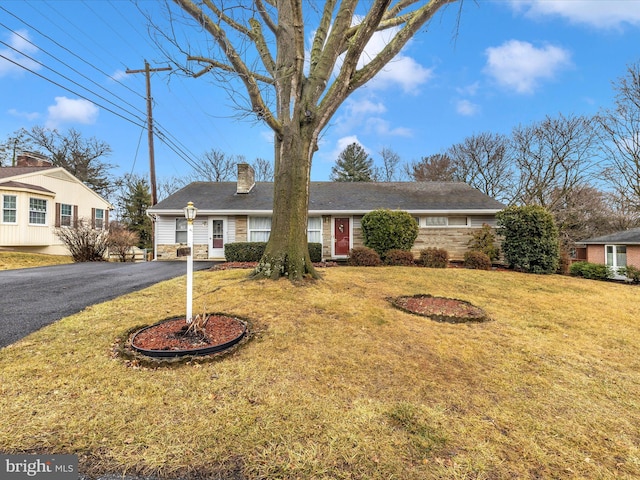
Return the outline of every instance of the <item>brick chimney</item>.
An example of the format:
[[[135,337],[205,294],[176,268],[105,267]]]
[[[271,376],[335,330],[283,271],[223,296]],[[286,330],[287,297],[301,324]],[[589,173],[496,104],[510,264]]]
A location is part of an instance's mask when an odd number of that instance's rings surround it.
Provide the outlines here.
[[[23,154],[17,156],[16,166],[21,167],[53,167],[53,164],[49,160],[44,157],[31,155],[27,154]]]
[[[246,194],[250,192],[255,185],[255,173],[253,169],[249,164],[242,163],[237,165],[237,194]]]

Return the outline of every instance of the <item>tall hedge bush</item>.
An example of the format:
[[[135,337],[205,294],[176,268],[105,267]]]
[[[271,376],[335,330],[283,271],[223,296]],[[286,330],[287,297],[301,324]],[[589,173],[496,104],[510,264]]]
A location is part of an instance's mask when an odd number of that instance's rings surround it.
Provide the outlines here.
[[[396,249],[410,251],[418,235],[418,225],[415,219],[406,211],[402,211],[383,209],[378,209],[365,214],[361,221],[364,245],[375,250],[383,259],[388,251]]]
[[[503,236],[502,249],[505,260],[510,267],[522,272],[548,274],[557,272],[559,261],[559,250],[558,231],[551,213],[545,208],[538,206],[513,206],[500,211],[496,216],[499,228],[499,233]]]

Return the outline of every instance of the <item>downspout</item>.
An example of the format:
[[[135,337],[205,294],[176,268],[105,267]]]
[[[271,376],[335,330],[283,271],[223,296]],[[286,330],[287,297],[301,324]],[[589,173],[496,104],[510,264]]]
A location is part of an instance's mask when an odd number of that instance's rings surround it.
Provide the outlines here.
[[[157,260],[156,254],[157,256],[157,251],[156,236],[155,232],[156,218],[157,220],[156,214],[151,213],[150,214],[148,210],[144,213],[151,219],[152,223],[152,229],[151,233],[153,250],[153,261]],[[145,260],[146,262],[146,257]]]

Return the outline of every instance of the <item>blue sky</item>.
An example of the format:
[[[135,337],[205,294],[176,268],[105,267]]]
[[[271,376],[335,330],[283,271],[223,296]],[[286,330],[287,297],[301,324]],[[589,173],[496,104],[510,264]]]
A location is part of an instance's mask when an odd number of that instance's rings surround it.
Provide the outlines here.
[[[457,4],[437,16],[377,78],[351,96],[335,116],[314,158],[312,180],[327,181],[338,154],[350,143],[358,141],[378,164],[382,148],[392,149],[407,163],[440,152],[469,136],[483,132],[509,134],[513,127],[542,120],[546,115],[593,114],[612,105],[612,82],[625,75],[627,66],[640,60],[640,0],[466,0],[456,31]],[[2,141],[18,129],[40,125],[66,132],[70,127],[108,143],[114,152],[106,161],[116,165],[115,174],[133,173],[148,174],[148,153],[146,127],[145,80],[143,74],[125,74],[127,69],[143,69],[145,59],[154,67],[165,67],[168,61],[149,38],[146,20],[134,4],[126,0],[0,0],[0,137]],[[206,151],[214,149],[252,161],[257,157],[273,160],[271,134],[266,126],[240,119],[225,91],[205,76],[195,79],[159,71],[153,75],[154,121],[170,147],[159,137],[154,140],[157,178],[185,175]],[[155,15],[159,1],[141,0],[139,6]]]

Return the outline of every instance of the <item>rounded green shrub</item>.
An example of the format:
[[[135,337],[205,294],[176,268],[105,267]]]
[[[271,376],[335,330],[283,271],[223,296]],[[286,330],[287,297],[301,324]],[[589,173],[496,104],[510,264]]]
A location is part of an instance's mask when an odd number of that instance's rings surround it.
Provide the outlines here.
[[[503,237],[502,248],[505,260],[510,267],[518,271],[530,273],[548,274],[557,272],[559,261],[559,252],[558,231],[551,213],[546,209],[540,206],[511,206],[497,213],[496,218],[500,228],[499,232]]]
[[[397,249],[392,249],[387,252],[384,261],[385,265],[398,266],[410,266],[414,265],[414,256],[410,251]]]
[[[466,268],[482,270],[490,270],[492,266],[491,259],[487,254],[480,251],[467,251],[464,256],[464,265]]]
[[[397,249],[410,251],[418,235],[418,225],[416,221],[408,212],[402,211],[383,209],[372,211],[363,216],[361,223],[364,245],[375,250],[379,254],[381,258],[385,257],[388,251]]]
[[[366,247],[356,247],[351,250],[347,263],[347,264],[351,266],[380,266],[382,263],[380,257],[376,251],[370,248]]]
[[[573,263],[570,267],[570,275],[581,277],[588,279],[601,280],[606,280],[613,277],[612,269],[608,266],[603,264],[599,264],[583,261]]]
[[[500,249],[497,244],[496,236],[491,226],[487,224],[483,224],[481,229],[474,232],[468,244],[470,251],[477,251],[482,252],[488,256],[491,262],[499,259],[500,253]]]
[[[426,267],[433,268],[446,268],[448,264],[449,260],[448,250],[431,247],[430,248],[426,248],[420,251],[420,256],[418,261],[419,265]]]

